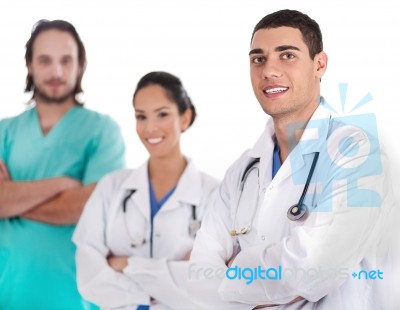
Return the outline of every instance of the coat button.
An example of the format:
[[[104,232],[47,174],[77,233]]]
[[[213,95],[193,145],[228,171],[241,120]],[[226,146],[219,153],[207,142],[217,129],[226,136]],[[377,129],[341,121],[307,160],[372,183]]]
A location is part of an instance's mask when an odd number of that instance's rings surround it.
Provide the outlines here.
[[[161,234],[160,233],[156,233],[155,236],[157,237],[161,237]]]
[[[264,241],[266,238],[263,234],[261,237],[261,241],[262,239]]]

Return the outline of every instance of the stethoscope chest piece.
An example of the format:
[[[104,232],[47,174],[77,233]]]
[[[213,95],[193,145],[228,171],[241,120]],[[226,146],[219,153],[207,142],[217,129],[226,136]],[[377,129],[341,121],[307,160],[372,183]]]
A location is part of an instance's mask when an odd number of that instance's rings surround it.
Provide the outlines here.
[[[289,208],[287,212],[287,216],[290,220],[295,221],[296,221],[302,218],[304,217],[305,220],[306,216],[305,218],[304,216],[308,214],[307,206],[304,204],[295,204]]]

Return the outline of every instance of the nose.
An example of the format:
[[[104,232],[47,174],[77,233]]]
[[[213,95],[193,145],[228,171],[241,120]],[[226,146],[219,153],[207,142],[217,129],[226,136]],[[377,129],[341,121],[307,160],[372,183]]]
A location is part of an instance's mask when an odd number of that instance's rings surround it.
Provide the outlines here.
[[[152,133],[157,131],[158,129],[157,122],[154,120],[149,119],[146,123],[146,125],[145,129],[147,133]]]
[[[280,77],[282,74],[278,64],[276,60],[272,59],[268,59],[264,64],[263,70],[262,71],[262,75],[263,79],[272,79]]]
[[[63,72],[63,68],[61,64],[54,63],[52,66],[51,71],[52,77],[55,78],[60,78],[62,76]]]

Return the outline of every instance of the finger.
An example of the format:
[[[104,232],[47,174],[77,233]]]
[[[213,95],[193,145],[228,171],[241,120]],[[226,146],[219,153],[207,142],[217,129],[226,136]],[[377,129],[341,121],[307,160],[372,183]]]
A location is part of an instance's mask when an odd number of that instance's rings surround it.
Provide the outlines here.
[[[8,171],[7,167],[3,161],[0,161],[0,179],[6,180],[10,180],[9,172]]]

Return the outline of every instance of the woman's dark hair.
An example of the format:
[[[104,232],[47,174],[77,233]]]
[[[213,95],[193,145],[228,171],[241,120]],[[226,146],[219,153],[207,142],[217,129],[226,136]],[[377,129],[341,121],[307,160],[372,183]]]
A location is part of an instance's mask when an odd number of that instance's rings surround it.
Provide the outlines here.
[[[85,70],[87,61],[85,48],[74,26],[70,23],[66,21],[62,20],[55,20],[51,21],[42,19],[37,22],[32,29],[31,36],[26,44],[26,51],[25,55],[26,67],[32,62],[33,54],[33,45],[35,41],[39,34],[48,30],[57,30],[67,32],[72,35],[76,42],[78,49],[78,61],[81,68],[81,72],[78,77],[76,85],[74,91],[74,95],[83,92],[81,85],[83,74]],[[33,79],[29,72],[26,78],[26,83],[25,92],[34,91],[33,97],[35,94],[35,89]]]
[[[283,27],[285,26],[294,28],[299,29],[302,34],[303,40],[307,46],[309,50],[310,59],[314,59],[315,55],[319,53],[323,50],[323,45],[322,34],[318,23],[307,15],[298,11],[285,9],[267,15],[258,22],[253,31],[251,40],[256,32],[261,29],[265,29]]]
[[[151,72],[142,77],[137,84],[136,89],[133,95],[133,102],[135,99],[136,95],[140,89],[150,85],[159,85],[164,88],[169,99],[177,104],[179,113],[181,116],[189,108],[192,112],[192,116],[189,125],[190,126],[192,125],[196,117],[196,111],[194,106],[191,100],[183,86],[179,78],[169,73],[160,71]]]

